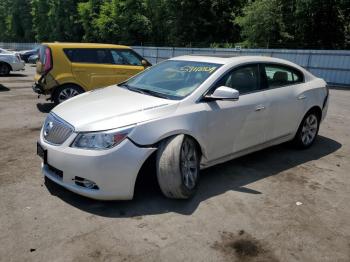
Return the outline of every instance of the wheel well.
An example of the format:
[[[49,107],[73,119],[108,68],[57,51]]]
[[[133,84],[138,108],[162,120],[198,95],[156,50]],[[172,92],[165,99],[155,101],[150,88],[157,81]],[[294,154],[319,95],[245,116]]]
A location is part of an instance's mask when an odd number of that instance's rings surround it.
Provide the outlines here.
[[[11,72],[13,70],[11,65],[9,63],[2,61],[0,61],[0,64],[4,64],[8,66],[10,69]]]
[[[320,121],[322,117],[322,111],[320,107],[319,106],[315,106],[311,108],[310,108],[305,115],[306,115],[311,112],[315,112],[317,117],[318,117],[319,122]]]
[[[183,135],[188,137],[192,139],[195,143],[197,147],[197,149],[198,149],[201,156],[203,155],[202,149],[198,141],[192,136],[187,134],[183,134],[179,133],[180,134],[177,134],[166,137],[159,141],[155,144],[157,148],[159,145],[159,144],[168,139],[171,137],[179,135]]]
[[[65,83],[60,85],[59,85],[55,87],[55,91],[54,92],[59,88],[66,86],[74,86],[79,88],[85,92],[85,89],[79,85],[74,83]]]
[[[155,150],[144,162],[141,167],[137,175],[135,182],[135,189],[134,193],[138,190],[144,190],[142,185],[146,184],[151,187],[155,187],[159,189],[160,190],[157,180],[156,175],[156,158],[158,150]],[[200,144],[193,136],[185,134],[184,135],[191,138],[195,143],[199,151],[201,158],[203,155],[202,150]],[[160,144],[161,143],[169,138],[175,136],[180,135],[182,134],[176,134],[164,138],[153,145],[151,146],[157,148],[158,148]]]

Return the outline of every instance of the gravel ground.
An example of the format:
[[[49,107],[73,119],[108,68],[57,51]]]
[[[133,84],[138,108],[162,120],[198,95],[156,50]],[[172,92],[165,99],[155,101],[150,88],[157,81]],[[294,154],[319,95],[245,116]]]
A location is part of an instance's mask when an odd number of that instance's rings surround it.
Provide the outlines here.
[[[127,202],[101,202],[87,199],[74,194],[52,183],[45,182],[40,171],[40,159],[36,155],[36,143],[43,120],[53,105],[42,97],[38,99],[31,89],[32,81],[35,68],[27,66],[25,71],[0,78],[0,261],[319,261],[350,261],[350,90],[340,88],[332,89],[328,115],[321,127],[319,138],[313,147],[304,151],[297,151],[285,145],[277,146],[203,171],[198,193],[191,201],[175,201],[164,198],[154,182],[145,180],[137,187],[135,199]]]

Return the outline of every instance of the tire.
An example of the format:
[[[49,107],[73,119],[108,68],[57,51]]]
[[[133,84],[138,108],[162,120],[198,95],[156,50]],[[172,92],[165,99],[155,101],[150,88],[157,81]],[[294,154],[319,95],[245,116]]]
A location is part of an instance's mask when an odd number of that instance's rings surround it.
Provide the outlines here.
[[[158,150],[156,164],[158,182],[162,192],[167,198],[182,199],[187,199],[192,197],[195,193],[198,185],[200,164],[200,153],[194,140],[184,135],[177,135],[166,140],[161,144]]]
[[[10,71],[11,71],[11,67],[5,63],[0,63],[0,76],[4,76],[9,75]]]
[[[71,98],[84,92],[84,91],[81,87],[74,85],[70,85],[64,85],[57,88],[54,92],[52,96],[52,98],[55,104],[57,105]]]
[[[294,146],[301,149],[305,149],[311,147],[314,142],[318,134],[320,122],[320,117],[316,110],[310,110],[304,117],[292,142]]]

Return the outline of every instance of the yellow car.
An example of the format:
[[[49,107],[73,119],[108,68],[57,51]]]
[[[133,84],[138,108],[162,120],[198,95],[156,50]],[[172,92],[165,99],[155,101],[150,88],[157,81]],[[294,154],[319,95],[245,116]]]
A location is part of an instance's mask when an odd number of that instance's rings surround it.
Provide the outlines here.
[[[36,69],[35,82],[33,89],[37,94],[51,95],[51,100],[58,104],[78,94],[94,89],[120,83],[143,70],[152,65],[129,47],[120,45],[102,44],[78,43],[43,43],[39,51],[39,58]]]

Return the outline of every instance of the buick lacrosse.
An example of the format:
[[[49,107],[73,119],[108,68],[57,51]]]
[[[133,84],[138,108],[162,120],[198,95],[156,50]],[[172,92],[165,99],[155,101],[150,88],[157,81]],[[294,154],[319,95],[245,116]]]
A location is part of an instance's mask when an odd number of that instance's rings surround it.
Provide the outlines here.
[[[328,106],[328,89],[325,81],[316,77],[298,65],[284,60],[266,57],[234,57],[228,58],[196,56],[181,56],[162,62],[142,72],[123,83],[79,95],[54,108],[45,120],[37,146],[37,154],[43,158],[42,171],[47,178],[78,194],[92,198],[106,200],[133,199],[135,182],[141,168],[150,157],[154,156],[158,181],[164,195],[171,198],[187,199],[195,193],[201,169],[274,145],[289,141],[300,148],[309,148],[317,136],[320,123],[326,115]]]

